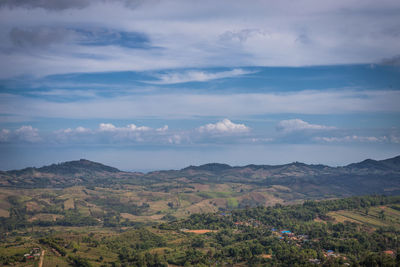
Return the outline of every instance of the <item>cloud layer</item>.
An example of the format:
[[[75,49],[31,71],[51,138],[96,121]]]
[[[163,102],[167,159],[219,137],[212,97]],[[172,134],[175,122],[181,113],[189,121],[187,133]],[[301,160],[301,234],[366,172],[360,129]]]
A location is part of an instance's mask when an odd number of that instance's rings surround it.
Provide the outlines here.
[[[120,144],[175,145],[216,144],[239,143],[243,144],[288,143],[327,143],[375,143],[400,144],[400,132],[391,130],[376,135],[358,135],[357,130],[341,129],[336,127],[313,124],[300,119],[283,120],[276,123],[276,132],[263,132],[258,129],[252,129],[244,123],[235,123],[228,119],[224,119],[214,123],[210,123],[191,129],[171,129],[166,125],[156,128],[131,124],[121,127],[116,126],[111,123],[100,123],[97,128],[93,129],[80,126],[75,128],[62,129],[51,132],[41,132],[31,126],[22,126],[13,131],[6,129],[0,130],[0,143],[7,144],[32,143],[53,144]]]
[[[400,3],[394,0],[377,1],[327,1],[323,2],[309,0],[289,1],[239,1],[202,1],[200,5],[192,1],[175,0],[167,1],[126,1],[92,0],[75,1],[26,0],[6,1],[0,3],[0,61],[3,68],[2,77],[11,77],[19,75],[42,75],[78,72],[88,72],[171,69],[215,67],[262,66],[294,66],[367,63],[379,62],[384,58],[391,58],[400,54],[397,44],[400,40],[398,19]],[[159,82],[167,84],[183,81],[214,79],[206,74],[188,72],[183,78],[173,73],[161,77]],[[48,49],[48,44],[52,44],[52,49]],[[32,47],[36,49],[35,53],[31,52]]]
[[[162,118],[187,118],[199,116],[214,116],[233,117],[266,114],[331,114],[400,112],[400,91],[389,90],[381,91],[367,91],[348,90],[344,91],[306,91],[282,93],[258,93],[206,94],[184,93],[130,95],[119,97],[99,97],[70,102],[60,101],[54,101],[7,94],[0,94],[0,114],[10,114],[27,117],[34,116],[48,118],[81,118],[122,119],[155,117]],[[319,127],[307,125],[294,121],[292,127]],[[22,105],[24,109],[18,108]]]

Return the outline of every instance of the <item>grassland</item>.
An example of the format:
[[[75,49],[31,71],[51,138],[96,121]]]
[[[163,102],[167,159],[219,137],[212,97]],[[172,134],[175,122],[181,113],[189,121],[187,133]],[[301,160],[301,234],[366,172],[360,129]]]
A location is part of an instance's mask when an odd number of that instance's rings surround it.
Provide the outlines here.
[[[31,222],[35,221],[52,222],[63,219],[68,212],[76,212],[84,216],[90,216],[102,220],[104,214],[117,212],[123,219],[133,222],[158,222],[167,221],[173,218],[184,218],[195,213],[202,213],[224,211],[242,207],[249,207],[260,205],[267,206],[279,203],[293,203],[285,200],[285,196],[277,195],[277,188],[265,189],[261,190],[255,187],[234,183],[219,184],[213,185],[207,184],[191,183],[184,185],[180,184],[166,190],[161,186],[151,187],[126,185],[116,188],[75,186],[62,189],[47,189],[43,188],[31,189],[22,189],[0,188],[0,217],[6,218],[10,216],[9,210],[18,203],[20,208],[26,207],[26,219]],[[279,190],[288,191],[285,189],[279,188]]]

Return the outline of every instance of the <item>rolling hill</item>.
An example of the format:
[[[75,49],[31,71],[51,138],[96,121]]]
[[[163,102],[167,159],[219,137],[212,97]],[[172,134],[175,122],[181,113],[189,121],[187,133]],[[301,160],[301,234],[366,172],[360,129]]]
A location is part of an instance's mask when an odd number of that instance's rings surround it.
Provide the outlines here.
[[[212,163],[199,166],[190,166],[180,170],[156,171],[145,174],[137,172],[124,172],[112,167],[84,159],[46,166],[39,168],[29,168],[18,170],[0,172],[0,186],[10,188],[64,188],[72,186],[95,186],[111,188],[129,185],[141,185],[147,190],[168,192],[174,188],[180,188],[185,187],[194,188],[193,184],[236,184],[247,185],[247,188],[268,190],[273,191],[278,195],[286,194],[288,199],[309,198],[320,198],[368,194],[400,194],[400,156],[392,158],[378,161],[370,159],[340,167],[332,167],[324,165],[310,165],[297,162],[281,165],[261,165],[231,166],[226,164]]]

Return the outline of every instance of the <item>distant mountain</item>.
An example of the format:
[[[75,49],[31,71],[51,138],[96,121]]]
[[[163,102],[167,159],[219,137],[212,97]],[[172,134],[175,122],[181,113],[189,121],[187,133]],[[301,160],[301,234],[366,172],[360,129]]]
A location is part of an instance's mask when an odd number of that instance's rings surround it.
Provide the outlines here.
[[[115,168],[87,160],[72,161],[38,168],[28,168],[19,170],[0,172],[0,186],[21,188],[62,187],[67,187],[76,185],[108,187],[135,186],[139,185],[151,191],[157,191],[168,192],[174,188],[180,188],[184,187],[195,188],[197,184],[209,184],[218,185],[231,184],[246,185],[247,190],[254,192],[266,192],[280,198],[291,199],[318,198],[346,196],[377,193],[382,194],[400,194],[400,156],[379,161],[370,159],[340,167],[332,167],[324,165],[311,165],[298,162],[280,165],[260,165],[232,166],[225,164],[213,163],[196,166],[190,166],[180,170],[159,171],[147,173],[123,172]]]
[[[213,163],[208,163],[210,164],[206,164],[198,166],[190,166],[183,169],[181,170],[186,171],[190,170],[199,171],[205,171],[218,172],[233,168],[231,166],[227,164]]]
[[[116,173],[121,171],[116,168],[110,167],[102,164],[84,159],[79,159],[81,160],[65,162],[57,164],[53,164],[51,165],[38,168],[25,168],[27,169],[9,171],[8,173],[16,175],[20,175],[37,172],[44,173],[49,173],[62,175],[82,173],[101,172],[107,172]]]
[[[29,188],[34,187],[65,187],[75,185],[82,185],[95,184],[99,182],[104,183],[106,179],[113,178],[117,178],[124,173],[116,168],[111,167],[84,159],[72,161],[41,167],[39,168],[31,167],[20,170],[15,170],[3,172],[0,172],[0,186]]]

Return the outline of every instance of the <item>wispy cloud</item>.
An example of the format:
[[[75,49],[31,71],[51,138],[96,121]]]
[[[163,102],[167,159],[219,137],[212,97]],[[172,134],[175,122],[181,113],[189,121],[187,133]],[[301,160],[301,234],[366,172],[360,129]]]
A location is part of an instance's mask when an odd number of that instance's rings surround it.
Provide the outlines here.
[[[234,69],[229,71],[211,72],[195,70],[184,71],[180,72],[170,72],[165,74],[161,74],[157,76],[158,81],[146,81],[146,83],[157,84],[172,84],[192,82],[204,82],[212,80],[227,78],[235,77],[253,73],[255,72],[241,69]]]
[[[392,135],[386,136],[368,136],[348,135],[350,136],[338,137],[315,137],[313,138],[314,140],[319,142],[336,143],[351,143],[355,142],[368,143],[390,143],[399,144],[400,142],[400,137]]]
[[[329,130],[335,129],[335,127],[316,124],[311,124],[307,122],[300,119],[291,119],[289,120],[283,120],[278,123],[277,127],[276,127],[278,131],[280,131],[284,133],[290,133],[294,132],[312,130],[314,131]]]
[[[306,91],[285,93],[235,94],[178,94],[174,93],[117,97],[97,98],[93,102],[91,99],[68,102],[56,102],[7,94],[0,94],[0,113],[17,116],[53,118],[124,119],[153,117],[164,118],[185,118],[197,116],[204,116],[233,117],[266,114],[338,114],[380,112],[400,112],[400,91],[362,91],[349,90],[345,91]],[[24,105],[23,109],[19,108]]]
[[[74,129],[68,128],[55,131],[52,136],[54,140],[52,141],[61,142],[78,142],[101,143],[112,143],[139,142],[162,143],[163,139],[165,142],[165,135],[168,130],[168,126],[166,125],[160,128],[155,129],[147,126],[138,126],[134,124],[130,124],[123,127],[118,127],[111,123],[100,123],[97,129],[91,129],[80,126]]]
[[[51,0],[42,0],[38,1],[34,0],[4,0],[0,2],[0,7],[19,8],[40,8],[57,11],[68,9],[80,9],[89,6],[90,3],[95,1],[87,0],[59,0],[55,1]]]
[[[140,5],[144,1],[140,0],[56,0],[58,1],[50,0],[2,0],[0,3],[0,7],[17,8],[21,8],[34,9],[34,8],[47,10],[51,11],[60,12],[67,10],[82,9],[93,5],[110,2],[123,4],[125,7],[134,8]]]

